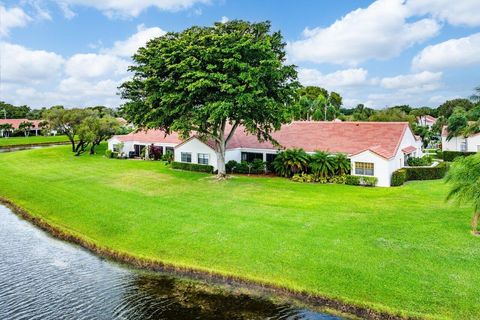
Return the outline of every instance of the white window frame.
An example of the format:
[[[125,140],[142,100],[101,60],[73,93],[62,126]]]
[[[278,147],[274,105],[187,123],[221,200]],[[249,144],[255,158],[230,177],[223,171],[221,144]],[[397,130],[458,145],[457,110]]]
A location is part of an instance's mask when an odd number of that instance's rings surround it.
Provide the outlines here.
[[[197,156],[197,163],[203,165],[208,165],[209,163],[209,158],[210,158],[208,153],[198,153]],[[206,158],[206,163],[201,162],[200,159],[202,158],[204,161]]]
[[[374,176],[375,172],[375,164],[372,162],[355,162],[355,175],[372,176]],[[371,166],[371,169],[369,168],[365,168],[365,165]],[[371,170],[371,174],[369,173],[370,172],[366,170]]]
[[[181,162],[187,163],[191,163],[192,161],[192,153],[190,152],[181,152]],[[187,160],[187,156],[189,157],[189,161],[185,161]],[[184,157],[185,155],[185,159],[184,161]]]

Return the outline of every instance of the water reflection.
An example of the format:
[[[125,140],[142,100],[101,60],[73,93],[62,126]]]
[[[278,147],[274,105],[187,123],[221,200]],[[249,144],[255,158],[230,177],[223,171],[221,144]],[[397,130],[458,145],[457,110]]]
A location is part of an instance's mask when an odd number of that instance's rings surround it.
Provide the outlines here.
[[[340,319],[332,316],[299,308],[286,304],[278,304],[266,299],[232,292],[195,281],[191,281],[163,274],[132,269],[101,259],[78,247],[52,238],[14,215],[10,210],[0,205],[0,319],[191,319]]]

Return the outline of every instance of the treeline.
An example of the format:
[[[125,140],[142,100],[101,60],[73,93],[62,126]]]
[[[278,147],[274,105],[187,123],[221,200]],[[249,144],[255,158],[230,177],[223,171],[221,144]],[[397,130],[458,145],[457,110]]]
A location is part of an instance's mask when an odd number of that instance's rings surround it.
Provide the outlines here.
[[[0,118],[15,119],[41,120],[45,119],[45,113],[52,109],[65,109],[64,106],[58,105],[50,107],[45,107],[38,109],[32,109],[26,105],[18,106],[13,105],[0,100]],[[96,111],[102,115],[109,115],[113,117],[121,117],[119,110],[115,108],[109,108],[105,106],[92,106],[85,109],[90,109]]]

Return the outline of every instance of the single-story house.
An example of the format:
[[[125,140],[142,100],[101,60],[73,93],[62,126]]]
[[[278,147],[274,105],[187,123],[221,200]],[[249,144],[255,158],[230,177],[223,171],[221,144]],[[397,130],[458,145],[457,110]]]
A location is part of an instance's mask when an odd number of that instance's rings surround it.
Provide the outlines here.
[[[318,150],[334,153],[344,153],[350,158],[352,166],[351,174],[356,175],[375,176],[378,180],[378,186],[390,186],[391,174],[396,170],[405,166],[409,157],[419,157],[423,155],[421,148],[422,140],[414,136],[407,122],[334,122],[312,121],[297,121],[283,126],[271,135],[280,144],[281,148],[275,146],[270,142],[259,142],[255,136],[246,133],[242,127],[238,128],[228,144],[226,150],[226,162],[233,160],[238,162],[245,161],[251,162],[255,159],[261,159],[266,162],[273,161],[277,153],[283,149],[300,148],[311,154]],[[177,134],[166,135],[160,130],[150,130],[122,136],[114,136],[109,141],[109,148],[113,151],[129,153],[139,155],[143,147],[152,144],[164,147],[164,152],[168,151],[166,146],[173,148],[175,161],[212,165],[216,171],[217,163],[217,157],[212,143],[201,139],[194,135],[187,139],[182,141]],[[123,142],[123,150],[118,150],[115,146]]]
[[[431,129],[433,125],[437,122],[437,119],[435,117],[428,115],[425,115],[417,117],[417,124],[421,126],[426,126],[430,128]]]
[[[480,152],[480,133],[474,134],[467,137],[460,136],[447,140],[448,134],[448,130],[447,126],[443,126],[441,135],[442,143],[442,151],[448,151],[471,152]]]
[[[42,120],[38,120],[20,119],[0,119],[0,125],[7,124],[11,124],[13,128],[13,130],[18,130],[21,123],[26,122],[31,122],[33,125],[32,129],[30,130],[30,134],[34,134],[37,135],[40,130],[39,124],[43,121]],[[0,136],[3,136],[4,134],[3,130],[0,129]]]

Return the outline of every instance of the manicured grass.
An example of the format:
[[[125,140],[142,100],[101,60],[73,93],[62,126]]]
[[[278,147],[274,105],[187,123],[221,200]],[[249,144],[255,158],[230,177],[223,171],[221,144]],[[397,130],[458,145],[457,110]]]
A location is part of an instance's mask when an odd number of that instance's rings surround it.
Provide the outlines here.
[[[63,135],[56,136],[36,136],[22,137],[18,137],[0,138],[0,148],[3,147],[22,145],[39,144],[53,143],[64,142],[69,142],[67,136]]]
[[[74,157],[66,146],[0,154],[0,195],[12,200],[23,208],[55,225],[109,248],[178,265],[237,276],[335,298],[348,302],[396,313],[430,318],[477,319],[480,306],[480,239],[469,235],[471,208],[444,202],[448,187],[441,181],[412,182],[398,188],[369,188],[339,185],[302,184],[279,178],[235,177],[221,183],[204,174],[171,170],[160,162],[153,162],[107,159],[99,155]]]

